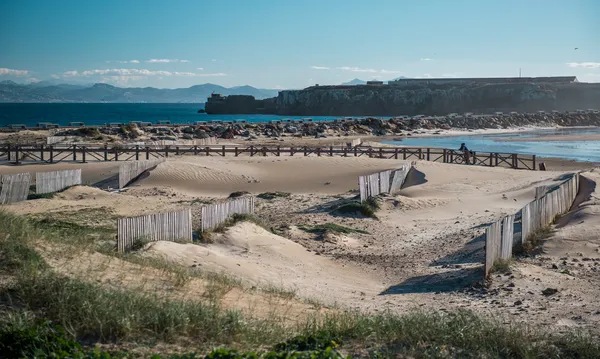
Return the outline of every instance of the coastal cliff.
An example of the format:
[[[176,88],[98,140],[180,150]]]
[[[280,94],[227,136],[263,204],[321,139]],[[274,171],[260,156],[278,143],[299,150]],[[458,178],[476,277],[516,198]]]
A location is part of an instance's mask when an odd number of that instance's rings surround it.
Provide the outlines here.
[[[285,115],[338,116],[385,116],[408,115],[440,115],[452,113],[478,112],[482,113],[507,112],[513,111],[522,112],[559,110],[568,111],[598,107],[600,100],[600,84],[573,83],[569,84],[478,84],[457,86],[451,85],[389,86],[316,86],[301,90],[291,90],[281,91],[276,99],[277,114]]]

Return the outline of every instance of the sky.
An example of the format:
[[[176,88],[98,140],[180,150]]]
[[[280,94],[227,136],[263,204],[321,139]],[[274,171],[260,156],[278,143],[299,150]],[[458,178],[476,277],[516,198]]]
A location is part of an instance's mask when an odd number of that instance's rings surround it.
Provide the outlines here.
[[[577,76],[580,82],[600,82],[600,1],[596,0],[325,0],[77,0],[1,0],[0,5],[0,81],[34,82],[46,80],[65,83],[105,83],[125,87],[181,88],[204,83],[214,83],[228,87],[246,85],[262,88],[281,89],[303,88],[315,84],[340,84],[355,78],[388,80],[402,76],[413,78],[436,77],[500,77],[521,76]]]

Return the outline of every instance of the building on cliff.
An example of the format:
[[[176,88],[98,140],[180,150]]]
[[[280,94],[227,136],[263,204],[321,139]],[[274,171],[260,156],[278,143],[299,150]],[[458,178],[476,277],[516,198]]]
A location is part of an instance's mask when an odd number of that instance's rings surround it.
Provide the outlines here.
[[[388,81],[388,85],[458,85],[481,84],[527,84],[565,84],[578,82],[576,76],[564,76],[560,77],[536,77],[492,78],[430,78],[408,79],[400,79]]]

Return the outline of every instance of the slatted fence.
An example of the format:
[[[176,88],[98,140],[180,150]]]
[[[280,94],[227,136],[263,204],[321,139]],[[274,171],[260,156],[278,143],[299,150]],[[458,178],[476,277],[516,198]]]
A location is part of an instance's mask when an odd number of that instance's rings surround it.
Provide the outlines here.
[[[81,169],[77,169],[71,170],[45,172],[36,172],[36,193],[40,194],[60,191],[68,187],[81,184],[82,182]]]
[[[119,167],[119,188],[123,188],[140,176],[141,174],[150,169],[165,161],[165,159],[158,159],[154,160],[146,160],[132,161],[121,163]]]
[[[497,222],[492,223],[486,230],[486,244],[485,277],[489,275],[495,262],[499,259],[507,260],[529,240],[530,236],[542,228],[551,224],[558,215],[568,212],[573,204],[578,193],[579,187],[579,173],[575,173],[567,180],[546,192],[546,187],[536,187],[536,199],[525,206],[515,215],[510,215]],[[520,233],[514,233],[515,219],[520,216]]]
[[[388,170],[372,174],[371,175],[359,176],[359,182],[360,198],[362,202],[371,197],[373,197],[383,193],[394,193],[399,190],[400,190],[412,166],[410,163],[402,166],[401,168],[393,170]]]
[[[231,216],[234,214],[249,214],[254,213],[254,197],[249,196],[235,199],[202,207],[201,210],[201,230],[203,231],[215,228],[226,221]]]
[[[1,176],[0,204],[5,204],[18,202],[26,200],[28,196],[31,180],[31,173],[20,173],[18,174],[9,174]]]
[[[120,252],[124,252],[130,249],[139,241],[192,241],[192,221],[191,208],[179,211],[118,219],[117,250]]]
[[[217,144],[217,137],[208,137],[203,139],[183,140],[180,139],[176,140],[163,140],[149,141],[144,144],[151,148],[155,148],[157,149],[166,146],[208,146]]]

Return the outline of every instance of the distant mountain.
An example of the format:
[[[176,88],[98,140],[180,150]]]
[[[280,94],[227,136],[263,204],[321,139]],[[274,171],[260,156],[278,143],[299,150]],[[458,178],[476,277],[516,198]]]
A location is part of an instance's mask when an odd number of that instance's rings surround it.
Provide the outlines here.
[[[28,84],[18,84],[12,81],[1,81],[0,86],[0,102],[101,102],[134,103],[204,103],[213,92],[225,95],[251,95],[258,99],[278,96],[278,90],[264,89],[259,89],[249,86],[241,86],[229,88],[213,84],[196,85],[188,88],[170,89],[159,89],[150,87],[140,88],[123,88],[101,83],[90,85],[82,85],[62,84],[46,81]]]
[[[354,79],[348,82],[342,83],[342,85],[347,85],[345,86],[352,85],[363,85],[367,83],[367,81],[361,80],[357,78]]]

